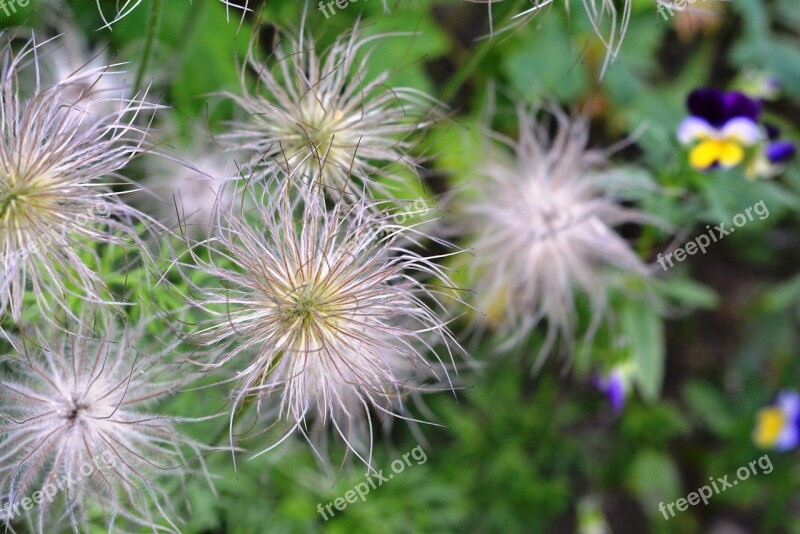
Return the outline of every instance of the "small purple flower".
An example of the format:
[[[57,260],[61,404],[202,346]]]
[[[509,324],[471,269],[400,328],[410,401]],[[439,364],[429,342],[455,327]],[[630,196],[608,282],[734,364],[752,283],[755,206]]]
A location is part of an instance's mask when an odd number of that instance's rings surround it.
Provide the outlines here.
[[[796,145],[792,142],[788,141],[778,141],[768,144],[765,151],[767,157],[772,164],[780,164],[788,162],[795,156],[797,149]]]
[[[780,128],[770,123],[763,123],[770,143],[766,146],[765,155],[770,162],[774,164],[780,164],[788,162],[795,156],[797,149],[796,144],[790,141],[780,140],[781,132]]]
[[[610,370],[607,374],[596,378],[594,382],[596,388],[607,396],[610,403],[615,414],[621,413],[625,406],[626,401],[629,388],[628,374],[622,365],[617,365]]]
[[[764,127],[768,141],[765,147],[754,158],[747,169],[747,175],[751,178],[770,178],[775,176],[783,170],[784,165],[795,157],[797,150],[797,145],[793,142],[780,139],[781,131],[777,126],[769,123],[764,123]]]

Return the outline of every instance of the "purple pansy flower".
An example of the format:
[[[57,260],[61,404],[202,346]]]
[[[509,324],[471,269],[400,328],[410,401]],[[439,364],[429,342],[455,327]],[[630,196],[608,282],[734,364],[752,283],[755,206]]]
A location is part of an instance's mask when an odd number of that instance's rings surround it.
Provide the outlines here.
[[[703,119],[716,128],[724,127],[730,121],[737,118],[746,118],[755,124],[759,120],[761,112],[761,103],[738,91],[726,92],[713,88],[700,88],[693,91],[687,99],[687,106],[690,114],[694,117]]]
[[[737,165],[745,159],[745,148],[754,145],[762,139],[762,131],[758,123],[761,112],[761,103],[740,92],[726,92],[712,88],[701,88],[692,92],[687,99],[687,106],[691,116],[684,119],[678,130],[678,139],[684,145],[694,145],[689,156],[690,163],[695,169],[706,170],[717,167],[729,168]]]
[[[778,395],[773,404],[759,411],[753,437],[756,444],[762,448],[784,451],[796,448],[800,443],[800,394],[792,390],[783,390]]]

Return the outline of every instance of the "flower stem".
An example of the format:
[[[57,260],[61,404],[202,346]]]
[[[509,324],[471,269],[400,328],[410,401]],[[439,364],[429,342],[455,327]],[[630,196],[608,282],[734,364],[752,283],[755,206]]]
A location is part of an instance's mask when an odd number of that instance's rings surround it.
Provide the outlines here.
[[[141,86],[149,63],[154,50],[160,24],[162,10],[163,4],[163,0],[152,0],[151,8],[147,28],[147,32],[145,38],[145,45],[142,57],[136,77],[135,86],[138,90]]]
[[[459,69],[444,86],[440,95],[440,100],[446,103],[450,102],[457,94],[460,89],[473,74],[489,51],[493,47],[494,43],[492,37],[486,37],[480,44],[471,50],[469,59],[461,65]],[[507,12],[512,13],[516,11],[522,3],[523,0],[516,0]]]

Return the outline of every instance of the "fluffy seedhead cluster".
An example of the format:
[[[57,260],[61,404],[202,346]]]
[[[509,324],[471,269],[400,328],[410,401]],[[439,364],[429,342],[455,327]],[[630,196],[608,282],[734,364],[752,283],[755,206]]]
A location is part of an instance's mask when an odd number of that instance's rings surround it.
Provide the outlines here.
[[[100,510],[110,532],[115,531],[117,520],[150,529],[180,532],[171,517],[169,501],[161,483],[165,477],[180,482],[190,470],[186,462],[203,452],[202,446],[176,432],[175,423],[182,419],[154,414],[153,403],[167,397],[181,385],[177,369],[159,365],[175,347],[170,347],[155,354],[143,355],[137,345],[142,337],[142,328],[124,330],[114,327],[97,336],[83,325],[89,321],[83,321],[68,335],[63,328],[39,333],[17,344],[19,356],[7,357],[0,382],[0,488],[5,522],[25,517],[36,533],[53,532],[59,522],[68,522],[74,532],[89,532],[89,516]]]
[[[612,230],[615,225],[646,220],[640,213],[621,204],[625,179],[606,169],[608,152],[588,149],[588,126],[584,119],[572,120],[559,111],[541,115],[519,110],[520,137],[516,142],[494,133],[489,135],[514,152],[493,147],[475,184],[476,195],[463,199],[462,208],[466,221],[461,231],[472,236],[476,256],[471,269],[476,309],[485,310],[509,337],[509,346],[524,338],[544,319],[548,324],[548,334],[538,362],[548,353],[560,332],[567,341],[572,340],[576,317],[576,299],[579,293],[588,297],[593,315],[597,320],[606,305],[610,273],[619,271],[645,276],[648,270],[626,241]],[[549,118],[555,120],[558,133],[551,139]]]
[[[340,37],[322,53],[318,52],[312,39],[305,36],[278,45],[274,53],[276,65],[271,68],[255,57],[255,45],[250,48],[247,65],[259,75],[257,91],[248,90],[243,70],[243,95],[228,95],[248,116],[246,121],[234,123],[230,132],[220,137],[234,149],[249,150],[255,155],[250,164],[261,169],[268,176],[276,167],[298,179],[333,190],[346,192],[351,200],[360,198],[364,189],[376,188],[385,190],[378,179],[398,180],[397,169],[404,168],[415,173],[416,164],[411,152],[410,134],[430,124],[436,104],[433,99],[415,89],[386,87],[388,71],[369,79],[366,67],[369,52],[365,49],[369,43],[386,36],[360,37],[357,26],[351,33]]]
[[[246,402],[258,404],[259,413],[271,411],[308,437],[314,426],[332,425],[353,453],[369,464],[372,444],[370,420],[373,412],[381,418],[401,414],[404,397],[449,381],[448,368],[458,347],[441,317],[440,291],[423,284],[419,279],[430,276],[445,280],[448,276],[431,260],[402,245],[426,238],[416,230],[393,224],[388,215],[362,200],[354,204],[338,202],[328,211],[318,193],[304,188],[292,192],[274,184],[270,198],[257,200],[255,214],[225,213],[222,232],[213,242],[217,259],[212,264],[197,256],[194,261],[210,278],[222,281],[222,288],[195,287],[197,305],[216,317],[202,332],[211,347],[230,347],[218,352],[210,367],[223,366],[243,357],[245,362],[237,368],[231,427],[236,410]]]
[[[104,298],[104,280],[98,273],[97,244],[130,245],[138,240],[134,224],[142,218],[138,212],[124,203],[112,189],[113,184],[124,185],[125,179],[118,173],[132,157],[145,149],[146,127],[137,126],[135,120],[159,107],[138,99],[125,100],[113,95],[92,95],[91,89],[113,66],[80,70],[49,86],[37,85],[31,97],[21,97],[20,78],[25,67],[37,71],[38,49],[48,43],[37,44],[32,39],[14,53],[10,37],[3,36],[7,41],[3,50],[4,58],[0,80],[0,130],[0,257],[2,264],[0,275],[0,316],[9,312],[17,323],[22,315],[24,293],[30,290],[43,317],[51,317],[70,295],[97,302]],[[114,110],[97,117],[85,110],[114,101]]]

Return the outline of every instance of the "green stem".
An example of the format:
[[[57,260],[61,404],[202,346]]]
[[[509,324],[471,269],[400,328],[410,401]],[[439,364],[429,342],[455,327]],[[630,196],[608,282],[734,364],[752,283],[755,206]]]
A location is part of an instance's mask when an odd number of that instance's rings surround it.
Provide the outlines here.
[[[472,76],[481,63],[484,58],[494,45],[493,39],[489,37],[483,40],[479,45],[470,50],[470,57],[459,69],[455,74],[444,86],[441,93],[440,100],[446,103],[450,102],[457,94],[466,81]],[[524,0],[518,0],[511,5],[507,13],[515,13],[520,7]]]
[[[146,71],[155,47],[162,13],[163,0],[152,0],[150,15],[148,22],[145,46],[139,68],[137,73],[135,85],[137,89],[141,88],[144,77]]]
[[[446,103],[451,102],[463,85],[473,74],[483,59],[488,53],[492,45],[491,39],[485,39],[478,47],[474,48],[470,51],[470,57],[448,81],[444,86],[442,90],[440,100]]]

